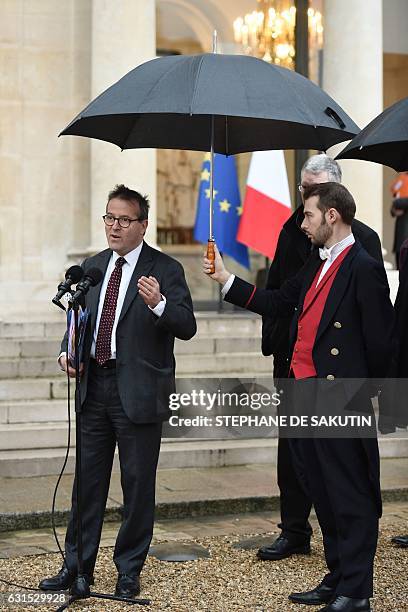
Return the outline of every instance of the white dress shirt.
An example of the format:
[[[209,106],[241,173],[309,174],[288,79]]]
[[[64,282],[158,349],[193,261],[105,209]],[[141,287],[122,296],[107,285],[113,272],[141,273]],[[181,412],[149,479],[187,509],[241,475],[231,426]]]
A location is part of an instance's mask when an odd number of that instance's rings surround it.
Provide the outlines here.
[[[325,261],[317,282],[315,287],[317,287],[333,263],[342,252],[348,247],[354,244],[355,240],[354,236],[351,232],[346,238],[328,248],[327,247],[319,248],[319,254],[321,259]]]
[[[328,248],[324,247],[319,249],[319,254],[322,260],[326,260],[318,279],[316,286],[317,287],[336,258],[349,246],[355,243],[354,235],[351,232],[346,238]],[[235,278],[235,274],[231,274],[227,281],[223,286],[221,292],[223,298],[225,297],[232,285]]]
[[[143,241],[139,246],[125,255],[124,258],[126,262],[122,267],[122,274],[118,296],[114,322],[111,339],[111,359],[116,359],[116,332],[117,326],[127,290],[142,249]],[[115,267],[115,263],[120,256],[117,252],[113,252],[107,267],[103,281],[100,294],[96,321],[90,356],[95,359],[96,340],[108,283],[111,275]],[[166,300],[162,295],[162,299],[157,306],[153,308],[149,307],[156,316],[160,317],[164,311]]]
[[[111,342],[111,359],[116,359],[116,331],[118,322],[123,305],[126,293],[133,273],[142,250],[143,242],[138,247],[126,254],[124,258],[126,261],[122,267],[122,275],[119,290],[115,315],[115,319],[112,331]],[[113,252],[108,264],[102,284],[99,300],[97,316],[91,348],[91,357],[95,359],[96,340],[108,283],[116,262],[120,255],[115,252]],[[166,298],[162,294],[162,299],[157,306],[153,308],[149,307],[156,316],[160,317],[163,313],[166,303]],[[58,362],[62,356],[67,354],[65,352],[61,352],[58,358]]]

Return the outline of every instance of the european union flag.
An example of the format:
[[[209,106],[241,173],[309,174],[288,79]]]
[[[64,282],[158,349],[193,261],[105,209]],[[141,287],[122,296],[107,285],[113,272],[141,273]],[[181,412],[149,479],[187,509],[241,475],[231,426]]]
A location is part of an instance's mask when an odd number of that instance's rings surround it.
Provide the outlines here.
[[[213,221],[213,231],[215,240],[220,251],[236,260],[240,264],[248,268],[250,267],[247,247],[236,240],[237,231],[242,210],[234,156],[226,156],[219,154],[214,154],[214,187],[213,202],[214,206]],[[193,237],[199,242],[208,243],[209,219],[210,185],[211,156],[208,152],[204,158],[201,174],[201,178],[197,206],[197,211]]]

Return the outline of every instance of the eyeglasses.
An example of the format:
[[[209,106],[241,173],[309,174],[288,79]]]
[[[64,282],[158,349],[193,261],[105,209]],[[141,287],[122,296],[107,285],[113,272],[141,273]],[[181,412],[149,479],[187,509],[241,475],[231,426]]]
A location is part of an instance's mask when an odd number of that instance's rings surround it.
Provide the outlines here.
[[[107,213],[109,214],[106,214],[102,217],[106,226],[113,226],[116,220],[118,222],[121,228],[128,228],[132,222],[138,221],[142,221],[143,219],[138,218],[134,219],[124,216],[118,217],[112,216],[114,215]]]

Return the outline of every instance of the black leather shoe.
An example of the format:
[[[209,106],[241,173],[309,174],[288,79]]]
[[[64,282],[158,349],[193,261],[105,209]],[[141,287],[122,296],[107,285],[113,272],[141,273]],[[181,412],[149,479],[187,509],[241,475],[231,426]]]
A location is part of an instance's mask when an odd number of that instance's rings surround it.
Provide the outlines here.
[[[314,589],[310,591],[295,593],[291,593],[289,596],[289,600],[296,603],[308,605],[317,605],[330,602],[334,599],[336,590],[323,584],[320,584]]]
[[[289,557],[294,554],[310,554],[310,541],[306,541],[302,543],[297,543],[295,544],[283,535],[280,535],[271,545],[262,547],[257,551],[257,557],[262,560],[280,560]]]
[[[338,595],[331,603],[323,608],[321,608],[319,612],[371,612],[370,604],[370,600],[368,598],[360,599],[352,598],[344,596]]]
[[[401,547],[408,547],[408,535],[404,535],[406,536],[397,536],[392,538],[392,542],[395,544],[396,544]]]
[[[76,578],[76,574],[71,573],[64,565],[57,575],[47,578],[43,580],[39,583],[39,589],[46,591],[59,591],[66,590],[70,588],[74,582]],[[89,579],[89,584],[94,584],[93,575]]]
[[[135,575],[119,574],[117,581],[115,592],[115,595],[123,597],[132,598],[136,597],[140,592],[140,583],[139,576]]]

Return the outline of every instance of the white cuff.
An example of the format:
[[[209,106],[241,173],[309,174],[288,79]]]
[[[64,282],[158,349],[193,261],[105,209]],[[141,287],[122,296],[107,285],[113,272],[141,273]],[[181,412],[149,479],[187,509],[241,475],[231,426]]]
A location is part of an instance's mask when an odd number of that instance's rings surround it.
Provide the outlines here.
[[[225,297],[232,285],[235,279],[235,275],[233,274],[232,273],[226,282],[223,286],[221,292],[222,297],[225,298]]]
[[[61,370],[61,371],[66,371],[61,367],[60,362],[61,357],[64,356],[66,357],[66,352],[61,352],[58,357],[58,364]]]
[[[166,299],[165,296],[162,295],[162,300],[153,308],[149,306],[148,306],[151,311],[158,317],[159,317],[163,314],[165,307],[166,303]]]

